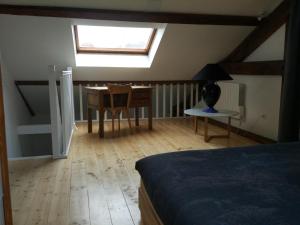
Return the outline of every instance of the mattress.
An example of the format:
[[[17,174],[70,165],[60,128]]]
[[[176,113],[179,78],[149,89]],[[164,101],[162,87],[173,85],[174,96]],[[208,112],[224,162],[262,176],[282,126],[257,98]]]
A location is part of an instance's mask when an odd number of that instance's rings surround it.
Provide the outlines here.
[[[140,174],[146,190],[154,208],[162,221],[166,225],[300,225],[300,142],[290,143],[212,150],[199,150],[169,153],[147,157],[136,162],[136,168]]]

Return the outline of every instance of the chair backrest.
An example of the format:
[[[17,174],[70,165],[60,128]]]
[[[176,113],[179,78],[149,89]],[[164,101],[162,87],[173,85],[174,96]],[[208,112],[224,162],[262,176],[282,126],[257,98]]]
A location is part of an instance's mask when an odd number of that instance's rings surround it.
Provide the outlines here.
[[[111,108],[125,108],[123,107],[129,108],[131,100],[132,92],[132,90],[131,85],[112,84],[107,84],[110,96],[110,102]]]

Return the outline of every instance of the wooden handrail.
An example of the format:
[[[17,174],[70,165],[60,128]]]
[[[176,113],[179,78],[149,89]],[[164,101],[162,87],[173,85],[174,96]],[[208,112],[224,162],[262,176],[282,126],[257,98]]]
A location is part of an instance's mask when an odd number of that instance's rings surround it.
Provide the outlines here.
[[[114,83],[125,84],[129,84],[131,83],[137,85],[154,85],[158,84],[160,85],[167,84],[165,85],[176,84],[182,84],[187,83],[185,84],[195,83],[199,83],[199,81],[191,80],[169,80],[151,81],[80,81],[76,80],[72,82],[75,85],[80,85],[78,84],[85,85],[96,85],[96,84],[100,86],[100,85],[104,85],[108,83]]]
[[[96,81],[78,80],[74,80],[72,84],[76,86],[81,85],[96,85],[100,86],[104,85],[108,83],[113,83],[126,84],[130,83],[138,85],[154,85],[158,84],[160,85],[167,84],[165,85],[174,84],[184,84],[198,83],[202,83],[201,81],[191,80],[170,80],[150,81]],[[38,81],[28,80],[17,80],[19,81],[15,81],[16,86],[17,85],[24,86],[41,86],[48,85],[48,81],[42,80]],[[59,81],[57,81],[58,86],[59,85]]]
[[[18,91],[28,110],[31,115],[31,116],[35,116],[35,112],[34,111],[27,100],[23,93],[18,84],[15,83],[17,90]]]
[[[5,122],[4,103],[3,94],[2,83],[1,64],[0,66],[0,147],[1,145],[0,151],[1,171],[2,189],[3,195],[2,199],[3,203],[3,207],[4,219],[5,225],[12,225],[13,223],[12,213],[11,198],[9,179],[8,157],[7,152],[6,138],[5,127]]]

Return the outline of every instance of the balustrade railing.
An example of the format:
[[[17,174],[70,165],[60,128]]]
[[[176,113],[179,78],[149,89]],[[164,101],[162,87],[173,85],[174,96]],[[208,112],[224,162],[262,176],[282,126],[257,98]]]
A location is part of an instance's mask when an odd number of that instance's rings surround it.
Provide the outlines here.
[[[153,87],[153,101],[152,105],[154,118],[175,118],[184,117],[183,111],[188,108],[195,105],[200,99],[198,93],[203,84],[199,81],[187,80],[159,81],[81,81],[75,80],[73,83],[75,121],[87,121],[86,104],[86,91],[84,87],[89,86],[103,86],[109,83],[119,83],[137,85],[145,85]],[[39,85],[48,85],[48,81],[16,81],[16,85],[32,85],[30,86]],[[148,113],[146,108],[142,108],[139,110],[140,118],[147,118]],[[93,116],[93,120],[98,120],[100,115],[96,112]],[[105,114],[105,120],[111,119],[107,112]],[[61,81],[57,81],[57,85],[59,85]],[[134,110],[132,110],[132,116],[134,116]]]
[[[108,83],[129,83],[133,85],[145,85],[153,87],[153,104],[153,114],[155,119],[162,118],[175,118],[184,117],[183,111],[188,108],[193,106],[198,103],[199,97],[198,92],[201,85],[199,82],[190,80],[182,80],[178,81],[74,81],[74,89],[75,95],[78,95],[75,108],[77,108],[76,113],[76,121],[86,121],[86,116],[85,109],[86,111],[85,101],[86,95],[84,86],[104,86]],[[139,110],[140,118],[147,118],[147,109],[143,107]],[[99,116],[98,112],[93,116],[93,120],[98,120]],[[110,118],[106,111],[105,116],[105,120],[108,120]],[[132,109],[132,115],[136,112]]]

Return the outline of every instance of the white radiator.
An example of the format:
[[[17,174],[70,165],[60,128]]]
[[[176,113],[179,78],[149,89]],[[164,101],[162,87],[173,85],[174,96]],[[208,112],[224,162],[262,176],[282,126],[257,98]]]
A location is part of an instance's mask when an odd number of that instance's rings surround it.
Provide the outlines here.
[[[245,87],[243,84],[231,82],[218,82],[219,87],[220,86],[221,90],[221,94],[220,98],[215,107],[217,109],[223,109],[237,112],[240,114],[234,117],[234,118],[242,120],[243,120],[245,113],[244,99]]]

